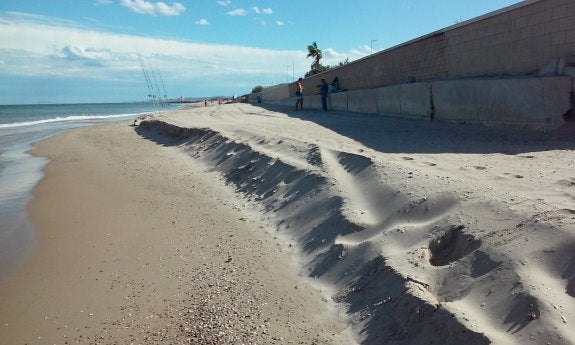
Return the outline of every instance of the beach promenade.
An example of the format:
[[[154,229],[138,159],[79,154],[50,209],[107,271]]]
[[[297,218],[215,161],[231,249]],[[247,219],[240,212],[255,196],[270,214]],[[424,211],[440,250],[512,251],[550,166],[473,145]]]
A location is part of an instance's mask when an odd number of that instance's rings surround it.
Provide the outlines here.
[[[563,132],[532,133],[441,123],[382,118],[376,115],[287,111],[277,107],[257,107],[246,103],[193,108],[154,116],[135,126],[124,122],[75,130],[38,144],[33,153],[51,158],[29,206],[29,214],[36,227],[37,248],[15,273],[0,283],[0,344],[377,344],[575,344],[575,186],[573,140]]]

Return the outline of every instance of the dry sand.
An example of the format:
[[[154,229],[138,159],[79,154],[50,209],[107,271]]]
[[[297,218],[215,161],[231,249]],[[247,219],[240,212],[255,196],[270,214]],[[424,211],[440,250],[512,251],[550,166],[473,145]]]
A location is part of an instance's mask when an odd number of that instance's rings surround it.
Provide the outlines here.
[[[575,149],[572,124],[550,135],[424,122],[392,120],[374,116],[336,113],[296,112],[239,104],[197,108],[155,116],[134,128],[122,123],[74,131],[42,144],[36,154],[48,154],[52,160],[29,208],[38,230],[39,244],[36,252],[13,277],[0,284],[1,343],[57,343],[149,343],[232,344],[242,343],[365,344],[575,344]]]

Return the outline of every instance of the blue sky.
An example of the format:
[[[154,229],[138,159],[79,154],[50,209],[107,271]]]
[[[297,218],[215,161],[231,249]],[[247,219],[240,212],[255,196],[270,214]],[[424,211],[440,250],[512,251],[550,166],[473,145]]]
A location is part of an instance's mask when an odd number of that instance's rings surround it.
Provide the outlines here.
[[[168,97],[204,97],[220,95],[239,95],[247,93],[256,85],[268,86],[292,81],[309,70],[312,60],[306,57],[308,45],[315,41],[323,52],[322,65],[336,65],[347,58],[351,61],[465,20],[521,2],[516,0],[359,0],[185,0],[160,2],[153,0],[3,0],[0,4],[0,104],[40,103],[113,102],[146,100],[148,90],[140,62],[140,58],[152,80],[161,89],[162,80]]]

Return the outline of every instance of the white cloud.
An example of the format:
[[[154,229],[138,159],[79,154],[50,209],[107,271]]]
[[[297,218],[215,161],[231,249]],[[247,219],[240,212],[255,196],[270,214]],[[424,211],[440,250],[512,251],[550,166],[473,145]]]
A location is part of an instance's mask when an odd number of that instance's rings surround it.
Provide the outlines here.
[[[203,18],[195,22],[198,25],[203,25],[201,26],[210,25],[209,21],[206,19]]]
[[[255,13],[260,14],[273,14],[273,10],[270,8],[266,8],[260,9],[259,7],[255,6],[251,8]]]
[[[187,9],[179,2],[175,2],[170,6],[163,2],[151,2],[143,0],[121,0],[121,4],[136,13],[143,14],[154,15],[171,16],[175,16],[179,15]]]
[[[280,20],[277,20],[276,23],[277,26],[284,26],[284,22]]]
[[[331,48],[326,48],[322,49],[323,58],[322,59],[322,64],[325,65],[336,66],[341,62],[345,61],[347,58],[350,62],[366,56],[370,54],[370,47],[366,46],[363,46],[358,49],[352,49],[351,51],[342,53],[343,52],[338,52]]]
[[[209,44],[115,33],[82,26],[76,23],[48,17],[18,13],[2,13],[0,17],[0,80],[22,81],[22,88],[7,88],[5,94],[0,93],[0,102],[29,102],[35,100],[25,99],[21,90],[27,90],[26,94],[41,95],[48,80],[50,85],[75,85],[72,89],[60,89],[53,87],[61,95],[73,92],[83,92],[92,101],[105,101],[113,97],[117,99],[137,99],[145,94],[139,57],[144,61],[148,69],[160,69],[167,88],[170,96],[183,95],[212,95],[248,92],[255,85],[270,85],[271,81],[284,82],[308,71],[311,60],[306,58],[307,51],[302,50],[272,50],[225,44]],[[347,58],[351,61],[369,54],[360,46],[357,50],[347,53],[338,52],[330,48],[324,48],[323,64],[336,65]],[[91,91],[93,85],[101,85],[101,91]],[[285,66],[289,66],[291,73],[286,73]],[[295,75],[291,69],[295,66]]]
[[[89,48],[78,46],[67,45],[60,50],[55,52],[55,56],[60,57],[66,58],[70,60],[76,60],[99,61],[105,61],[110,60],[114,57],[112,53],[109,49]]]
[[[252,78],[257,75],[278,74],[277,66],[290,65],[295,61],[303,67],[308,65],[303,51],[287,50],[280,51],[230,45],[197,43],[182,41],[112,33],[65,25],[48,25],[49,18],[44,17],[42,22],[18,19],[0,15],[0,54],[4,63],[0,68],[0,74],[44,77],[55,76],[66,78],[74,78],[78,75],[88,78],[115,79],[123,73],[128,73],[139,70],[138,55],[142,56],[148,65],[161,67],[167,78],[182,79],[204,77],[239,78]]]
[[[227,6],[231,4],[231,1],[229,0],[218,0],[217,3],[222,6]]]
[[[241,8],[239,9],[237,9],[229,11],[225,14],[232,16],[244,16],[248,13],[247,12],[245,9]]]
[[[4,16],[0,15],[0,21],[5,19],[7,23],[10,22],[28,22],[37,24],[42,24],[54,26],[62,26],[78,28],[87,28],[85,21],[81,24],[77,22],[70,20],[59,18],[27,13],[17,12],[6,12]]]

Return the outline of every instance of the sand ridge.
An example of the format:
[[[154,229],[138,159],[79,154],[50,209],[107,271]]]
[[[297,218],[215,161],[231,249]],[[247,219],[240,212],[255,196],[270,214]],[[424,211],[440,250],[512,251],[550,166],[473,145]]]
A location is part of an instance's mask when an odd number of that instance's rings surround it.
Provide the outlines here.
[[[287,113],[281,109],[256,107],[249,105],[228,105],[159,116],[138,126],[139,134],[164,145],[174,146],[210,166],[262,213],[262,218],[287,239],[286,245],[300,249],[299,259],[304,274],[334,291],[333,300],[346,307],[351,321],[366,345],[384,340],[390,343],[511,344],[515,343],[568,344],[575,342],[575,333],[570,325],[575,315],[574,293],[575,201],[572,185],[573,141],[552,136],[445,124],[398,121],[370,116],[315,112]]]

